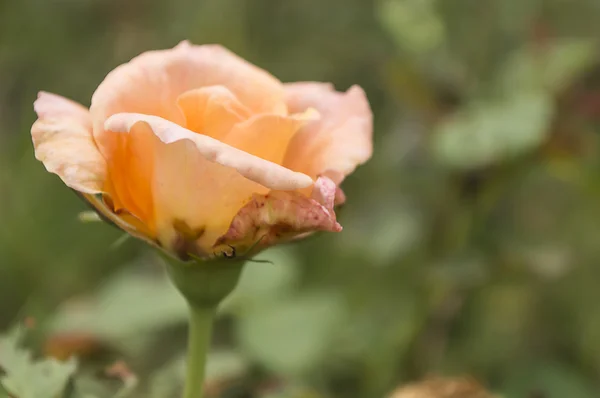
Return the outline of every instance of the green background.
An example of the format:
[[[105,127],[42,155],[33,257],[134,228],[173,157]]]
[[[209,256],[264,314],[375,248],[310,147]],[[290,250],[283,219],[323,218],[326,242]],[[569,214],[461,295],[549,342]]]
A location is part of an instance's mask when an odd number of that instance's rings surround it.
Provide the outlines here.
[[[285,81],[332,81],[340,91],[359,83],[368,95],[375,116],[374,157],[343,183],[349,201],[339,213],[343,233],[322,235],[294,245],[269,250],[256,258],[273,260],[274,264],[250,264],[239,291],[224,306],[215,337],[212,376],[220,397],[382,397],[398,385],[433,374],[474,376],[505,397],[600,397],[600,142],[600,61],[598,49],[600,6],[596,0],[187,0],[0,0],[0,325],[5,329],[31,315],[37,320],[28,345],[40,353],[49,337],[75,330],[101,340],[108,347],[93,355],[81,354],[81,377],[122,358],[140,378],[133,396],[175,397],[185,341],[185,307],[163,276],[161,265],[141,243],[131,240],[115,245],[122,234],[107,225],[81,223],[76,216],[86,205],[34,159],[29,130],[35,118],[32,105],[38,90],[56,92],[87,105],[95,88],[108,72],[144,50],[171,47],[186,38],[197,44],[218,42]],[[110,396],[114,384],[96,379],[97,397]]]

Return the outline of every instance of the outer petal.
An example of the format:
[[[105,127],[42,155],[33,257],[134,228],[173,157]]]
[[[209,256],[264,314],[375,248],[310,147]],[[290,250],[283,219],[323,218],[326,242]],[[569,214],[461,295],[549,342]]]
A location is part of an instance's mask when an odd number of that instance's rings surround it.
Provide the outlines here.
[[[184,258],[191,254],[203,257],[212,255],[212,246],[216,239],[227,230],[231,220],[239,209],[244,206],[254,192],[268,192],[266,188],[241,176],[236,170],[205,159],[192,142],[184,139],[168,143],[162,142],[147,122],[141,121],[132,125],[128,134],[121,134],[131,140],[152,143],[151,150],[144,156],[152,161],[152,167],[149,179],[145,180],[146,185],[133,194],[150,196],[153,212],[146,223],[153,226],[157,240],[166,248]],[[125,179],[135,179],[137,176],[125,174]]]
[[[121,212],[118,215],[112,211],[106,203],[95,195],[87,194],[80,194],[81,197],[92,206],[102,220],[112,224],[139,239],[143,240],[152,245],[156,245],[153,234],[141,220],[127,212]]]
[[[278,190],[291,190],[309,187],[313,184],[313,180],[307,175],[292,171],[286,168],[247,153],[232,147],[210,137],[195,133],[171,122],[155,116],[125,113],[114,115],[106,121],[105,129],[115,132],[128,132],[134,124],[140,121],[148,123],[156,136],[164,143],[170,144],[182,140],[190,140],[202,156],[208,160],[233,169],[246,178],[268,188]]]
[[[314,178],[319,175],[326,174],[333,178],[338,184],[359,165],[365,162],[372,156],[372,113],[364,92],[359,86],[353,86],[345,93],[336,92],[331,85],[320,83],[294,83],[285,85],[287,95],[286,99],[290,112],[299,112],[311,107],[316,109],[321,116],[320,120],[307,124],[290,142],[283,165],[293,170],[307,174]]]
[[[108,178],[105,190],[111,198],[113,211],[117,212],[128,211],[144,223],[154,236],[155,232],[153,196],[151,190],[151,182],[155,168],[154,152],[156,151],[156,143],[154,137],[135,133],[129,134],[113,134],[115,145],[107,160],[108,172]]]
[[[40,119],[59,118],[66,118],[74,120],[91,131],[91,117],[88,109],[76,102],[61,96],[51,93],[40,91],[37,99],[34,103],[34,109]]]
[[[33,124],[31,131],[36,158],[42,162],[48,171],[58,175],[66,185],[78,191],[91,194],[101,192],[106,178],[106,163],[97,148],[92,137],[90,116],[86,108],[68,99],[52,94],[41,92],[33,105],[39,119]]]
[[[210,86],[221,85],[226,87],[247,107],[253,112],[259,113],[268,112],[286,115],[287,110],[284,101],[284,92],[281,83],[275,78],[261,69],[249,63],[219,45],[192,46],[186,41],[172,49],[147,52],[120,66],[111,72],[100,85],[93,96],[90,110],[92,114],[94,126],[94,135],[103,154],[107,154],[112,148],[112,135],[104,134],[103,123],[111,115],[124,112],[150,114],[184,125],[185,119],[177,104],[177,97],[190,90]]]
[[[250,254],[255,251],[272,245],[278,242],[292,240],[300,235],[304,236],[317,231],[324,231],[339,232],[342,228],[336,221],[335,213],[333,208],[336,189],[335,183],[326,177],[320,177],[315,184],[312,197],[309,198],[297,192],[272,191],[266,195],[254,195],[252,201],[242,208],[233,220],[227,232],[216,241],[215,248],[234,247],[237,253]]]
[[[107,175],[107,164],[97,148],[92,137],[91,120],[88,110],[81,105],[58,95],[40,92],[37,100],[34,104],[34,108],[39,118],[32,127],[32,135],[36,156],[46,166],[47,170],[60,176],[66,185],[78,192],[101,216],[118,227],[138,238],[151,242],[149,231],[138,219],[127,213],[116,214],[100,199],[95,194],[101,193],[106,195]]]
[[[183,257],[189,254],[204,256],[212,255],[213,245],[217,238],[226,232],[235,214],[257,193],[268,193],[268,188],[293,189],[310,186],[314,183],[308,176],[294,172],[231,147],[209,137],[194,133],[166,120],[151,116],[132,114],[117,114],[106,122],[106,129],[114,134],[128,132],[133,139],[149,142],[154,141],[151,153],[146,154],[153,162],[151,179],[148,186],[151,192],[153,204],[153,220],[149,224],[155,225],[156,235],[161,244]]]
[[[210,86],[188,91],[183,94],[177,99],[177,103],[186,118],[186,127],[190,130],[218,139],[223,137],[238,123],[248,119],[251,115],[251,111],[240,102],[231,91],[224,86]]]

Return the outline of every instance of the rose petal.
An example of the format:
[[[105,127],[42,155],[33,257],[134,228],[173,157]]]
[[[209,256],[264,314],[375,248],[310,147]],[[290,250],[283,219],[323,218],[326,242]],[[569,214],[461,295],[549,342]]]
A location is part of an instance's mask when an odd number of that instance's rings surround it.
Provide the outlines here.
[[[122,212],[118,215],[113,212],[106,203],[95,195],[80,193],[80,196],[96,210],[101,219],[112,224],[139,239],[143,240],[152,245],[157,245],[154,240],[152,231],[150,231],[146,225],[133,215],[127,212]]]
[[[331,179],[327,177],[319,177],[315,183],[312,191],[311,198],[316,201],[326,209],[330,214],[335,222],[335,214],[334,210],[337,187],[335,183]]]
[[[313,184],[313,180],[305,174],[295,172],[271,162],[264,160],[223,143],[210,137],[198,134],[159,117],[147,115],[123,113],[112,116],[106,121],[105,129],[115,132],[128,132],[134,124],[140,121],[146,122],[161,141],[168,144],[183,140],[190,140],[202,156],[208,160],[233,169],[246,178],[270,189],[283,190],[291,190],[308,187]]]
[[[334,204],[336,206],[340,206],[346,202],[346,196],[342,189],[339,187],[337,187],[335,195],[335,199]]]
[[[104,156],[112,150],[114,136],[104,133],[103,124],[106,119],[115,113],[139,113],[155,115],[179,124],[184,125],[185,119],[177,104],[177,98],[187,91],[203,87],[221,85],[226,87],[247,107],[254,113],[266,113],[287,114],[287,109],[284,102],[284,91],[281,83],[265,71],[249,63],[221,46],[215,45],[192,46],[187,42],[183,42],[173,49],[147,52],[118,67],[109,74],[94,93],[90,110],[93,118],[94,136]]]
[[[154,155],[157,145],[155,137],[137,133],[129,134],[114,134],[114,148],[106,158],[108,167],[108,177],[105,189],[112,201],[112,209],[117,212],[127,211],[143,222],[151,232],[152,236],[155,236],[154,209],[153,197],[151,189],[151,183],[155,167]]]
[[[133,124],[129,130],[129,134],[121,134],[133,140],[152,143],[150,152],[146,153],[146,157],[152,159],[152,174],[145,188],[136,194],[150,195],[153,206],[152,219],[146,222],[154,226],[155,236],[162,246],[184,258],[191,254],[203,257],[212,255],[212,246],[217,238],[226,231],[232,219],[238,210],[244,206],[254,192],[268,192],[266,188],[241,176],[236,170],[211,161],[203,157],[192,141],[185,139],[167,143],[162,142],[153,130],[152,126],[144,120]],[[134,177],[125,173],[125,178],[129,180]]]
[[[177,103],[186,118],[186,125],[187,129],[218,139],[220,139],[228,133],[238,123],[248,119],[251,115],[251,111],[240,102],[230,90],[223,86],[211,86],[188,91],[183,94],[177,99]]]
[[[61,96],[51,93],[40,91],[37,99],[34,103],[34,108],[36,113],[40,119],[55,118],[55,119],[62,118],[74,119],[80,124],[91,130],[91,117],[88,109],[82,105],[76,102]]]
[[[144,177],[138,179],[147,185],[134,192],[130,191],[132,197],[150,195],[153,208],[153,216],[145,222],[152,226],[156,236],[163,246],[184,258],[190,254],[204,257],[212,255],[213,242],[227,231],[234,216],[251,199],[253,194],[266,194],[269,188],[292,189],[310,186],[313,182],[309,177],[289,170],[241,151],[209,137],[194,133],[166,120],[147,115],[119,114],[111,117],[106,123],[106,129],[129,140],[150,143],[144,157],[152,159],[150,181]],[[137,176],[129,174],[129,169],[124,168],[123,179],[129,181]],[[119,184],[116,194],[121,198],[121,190],[132,189]]]
[[[214,245],[218,252],[219,246],[225,251],[230,246],[235,248],[236,252],[245,255],[255,251],[272,245],[278,242],[292,240],[300,235],[305,235],[318,231],[340,232],[342,228],[336,221],[336,217],[333,208],[336,189],[335,183],[326,177],[320,177],[315,184],[312,197],[309,198],[297,192],[272,191],[265,195],[254,195],[252,200],[240,210],[233,220],[226,234],[220,237]]]
[[[63,180],[66,185],[78,191],[86,193],[97,193],[102,192],[106,176],[106,163],[95,145],[90,129],[91,121],[88,111],[82,106],[68,99],[52,94],[40,92],[38,98],[33,105],[39,119],[33,124],[31,132],[36,158],[41,161],[49,172],[56,174]]]
[[[372,114],[364,92],[359,86],[353,86],[345,93],[336,92],[331,85],[320,83],[293,83],[285,85],[287,95],[286,99],[290,112],[298,112],[311,107],[316,109],[321,116],[320,120],[309,123],[298,133],[293,138],[288,148],[283,165],[293,170],[301,172],[313,177],[332,172],[337,176],[334,181],[338,184],[359,165],[365,162],[372,156]]]
[[[313,109],[309,109],[303,113],[285,116],[270,114],[257,115],[244,122],[237,124],[222,140],[224,143],[256,156],[274,163],[281,164],[285,155],[288,145],[293,136],[298,132],[300,128],[310,121],[319,119],[318,113]]]
[[[41,91],[33,106],[39,118],[32,127],[32,135],[36,156],[46,166],[47,170],[60,176],[67,186],[71,187],[103,217],[125,231],[141,239],[151,242],[147,228],[137,219],[130,214],[123,212],[117,215],[100,199],[95,194],[102,193],[105,197],[108,193],[106,189],[109,182],[107,178],[107,164],[97,148],[92,137],[90,115],[85,107],[63,97]]]

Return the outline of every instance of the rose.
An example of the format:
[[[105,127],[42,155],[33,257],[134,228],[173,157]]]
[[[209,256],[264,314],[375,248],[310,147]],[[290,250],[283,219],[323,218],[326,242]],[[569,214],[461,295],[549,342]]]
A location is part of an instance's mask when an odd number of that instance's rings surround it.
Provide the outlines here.
[[[183,42],[173,49],[147,52],[112,71],[94,92],[89,109],[57,95],[41,92],[34,106],[38,118],[31,130],[36,158],[91,203],[98,213],[129,233],[158,246],[182,259],[249,254],[280,241],[295,239],[316,231],[340,231],[333,206],[344,202],[344,195],[338,186],[350,172],[370,158],[372,151],[372,115],[363,90],[355,85],[345,93],[336,92],[329,84],[311,82],[283,84],[271,75],[217,45],[194,46]]]

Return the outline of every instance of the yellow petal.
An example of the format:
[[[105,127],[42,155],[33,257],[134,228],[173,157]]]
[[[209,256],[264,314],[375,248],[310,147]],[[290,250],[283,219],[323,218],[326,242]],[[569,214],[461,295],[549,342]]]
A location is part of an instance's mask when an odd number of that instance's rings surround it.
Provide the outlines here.
[[[146,225],[151,234],[155,235],[153,196],[151,190],[151,183],[155,166],[153,154],[156,150],[156,143],[154,137],[149,137],[143,134],[112,134],[115,136],[113,149],[107,157],[108,177],[105,190],[111,198],[113,211],[120,213],[124,210],[130,213]]]
[[[242,104],[239,101],[231,91],[223,86],[210,86],[188,91],[183,94],[176,100],[186,119],[186,128],[195,132],[203,134],[218,139],[223,137],[238,123],[245,120],[251,116],[251,111]]]
[[[354,86],[344,93],[336,92],[331,85],[320,83],[293,83],[285,85],[287,95],[286,99],[290,112],[300,112],[308,108],[315,108],[321,116],[320,120],[308,123],[302,130],[295,135],[289,145],[283,165],[293,170],[301,172],[314,177],[324,174],[336,177],[335,181],[338,185],[344,177],[353,172],[357,165],[364,163],[372,156],[372,113],[364,92],[359,86]]]
[[[65,98],[52,94],[41,92],[34,105],[38,118],[32,127],[31,132],[36,158],[42,162],[48,171],[58,175],[66,185],[78,191],[86,193],[97,193],[102,192],[106,176],[106,163],[97,148],[92,137],[91,126],[91,121],[88,111],[82,106]]]
[[[302,113],[289,116],[283,116],[271,114],[264,114],[255,116],[242,123],[237,124],[222,140],[223,142],[253,155],[277,164],[281,164],[285,155],[288,145],[293,137],[303,125],[310,121],[319,120],[319,115],[314,109],[310,109]]]

